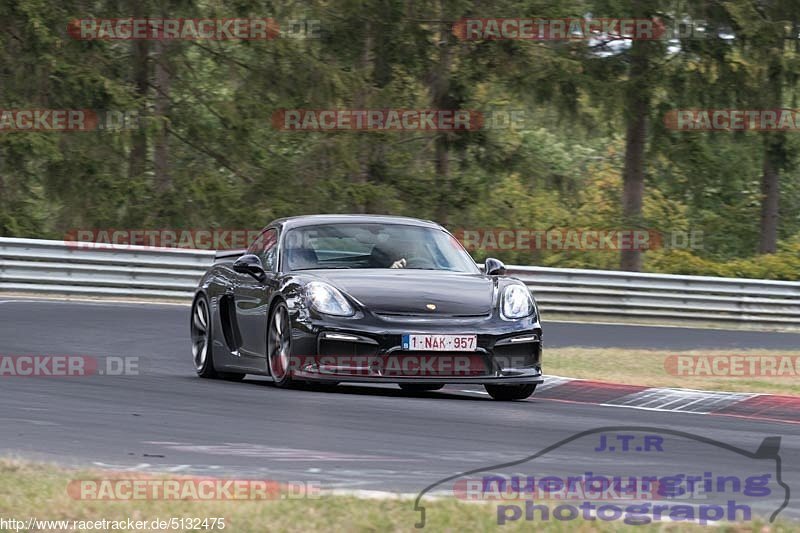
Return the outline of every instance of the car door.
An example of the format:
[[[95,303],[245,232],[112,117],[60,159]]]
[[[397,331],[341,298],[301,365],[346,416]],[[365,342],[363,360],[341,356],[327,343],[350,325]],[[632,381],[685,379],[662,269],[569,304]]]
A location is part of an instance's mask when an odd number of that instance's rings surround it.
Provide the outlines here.
[[[239,355],[242,365],[263,368],[263,360],[266,356],[267,313],[270,297],[276,286],[278,231],[272,227],[263,232],[248,249],[247,253],[256,255],[260,258],[266,274],[264,280],[259,280],[248,274],[237,274],[238,278],[234,288],[234,299],[237,325],[239,329],[241,344],[239,348]]]

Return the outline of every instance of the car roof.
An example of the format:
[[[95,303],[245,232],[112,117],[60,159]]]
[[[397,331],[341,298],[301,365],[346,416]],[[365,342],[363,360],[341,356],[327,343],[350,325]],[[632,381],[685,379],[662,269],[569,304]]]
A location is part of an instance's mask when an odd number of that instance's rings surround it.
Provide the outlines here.
[[[435,228],[441,228],[441,226],[432,221],[408,217],[388,215],[356,214],[320,214],[318,215],[305,215],[283,218],[272,221],[268,227],[273,227],[277,226],[283,229],[287,229],[305,226],[344,223],[397,224]]]

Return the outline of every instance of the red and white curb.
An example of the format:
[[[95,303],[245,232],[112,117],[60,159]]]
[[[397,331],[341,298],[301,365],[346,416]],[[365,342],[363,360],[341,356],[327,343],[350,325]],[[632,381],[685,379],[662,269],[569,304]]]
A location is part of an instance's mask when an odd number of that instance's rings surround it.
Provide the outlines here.
[[[534,399],[540,399],[657,411],[736,416],[746,418],[793,423],[800,423],[800,397],[755,393],[743,393],[708,391],[674,388],[657,388],[604,382],[555,376],[546,376],[544,383],[537,388]]]

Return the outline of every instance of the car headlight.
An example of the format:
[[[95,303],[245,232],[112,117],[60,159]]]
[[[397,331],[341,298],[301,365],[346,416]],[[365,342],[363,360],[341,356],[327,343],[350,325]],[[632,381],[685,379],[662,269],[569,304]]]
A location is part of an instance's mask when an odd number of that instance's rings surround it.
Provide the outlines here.
[[[534,312],[534,305],[529,290],[524,286],[515,284],[506,287],[503,293],[501,307],[501,317],[507,319],[517,319],[529,316]]]
[[[341,316],[352,316],[355,312],[353,308],[341,292],[329,284],[322,282],[309,282],[306,287],[308,298],[311,306],[318,312],[330,315]]]

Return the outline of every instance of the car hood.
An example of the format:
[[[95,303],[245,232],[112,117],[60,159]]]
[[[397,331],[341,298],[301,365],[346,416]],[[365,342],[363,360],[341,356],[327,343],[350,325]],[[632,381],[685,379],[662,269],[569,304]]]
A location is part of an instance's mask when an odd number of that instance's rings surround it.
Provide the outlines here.
[[[484,275],[425,270],[356,269],[352,270],[314,270],[314,276],[330,283],[354,298],[374,313],[383,314],[473,316],[490,314],[492,308],[495,282],[492,278]],[[434,305],[436,309],[430,309],[428,305]]]

